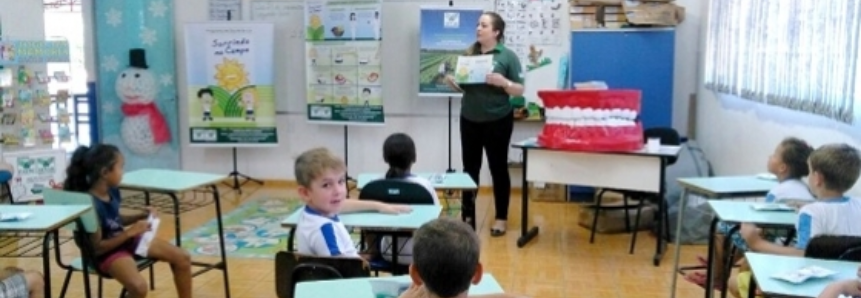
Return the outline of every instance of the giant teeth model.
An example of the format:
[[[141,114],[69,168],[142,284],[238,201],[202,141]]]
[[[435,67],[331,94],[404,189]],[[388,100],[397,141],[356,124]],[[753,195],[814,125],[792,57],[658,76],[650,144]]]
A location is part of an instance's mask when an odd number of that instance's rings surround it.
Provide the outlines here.
[[[548,90],[537,92],[545,108],[545,114],[546,121],[543,129],[538,138],[539,145],[550,148],[577,151],[633,151],[643,149],[643,128],[638,118],[641,108],[641,91],[632,90]]]

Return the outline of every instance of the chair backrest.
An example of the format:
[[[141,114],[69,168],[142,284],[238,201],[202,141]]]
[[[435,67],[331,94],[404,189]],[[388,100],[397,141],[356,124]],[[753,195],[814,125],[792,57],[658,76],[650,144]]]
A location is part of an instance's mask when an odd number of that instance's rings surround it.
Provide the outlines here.
[[[403,179],[381,179],[367,183],[361,190],[359,196],[359,200],[373,200],[391,204],[420,205],[434,205],[433,195],[422,185]]]
[[[659,138],[662,145],[666,145],[677,146],[681,145],[681,138],[679,134],[675,129],[667,127],[656,127],[644,130],[644,140],[648,140],[650,138]],[[678,158],[676,157],[671,157],[667,159],[667,166],[674,164]]]
[[[298,253],[282,251],[277,253],[275,262],[276,286],[276,293],[279,298],[294,298],[295,285],[299,282],[362,277],[370,277],[370,271],[365,261],[359,258],[325,257],[320,257],[297,254]]]
[[[861,261],[861,237],[853,236],[820,235],[811,239],[805,250],[805,257],[810,258],[833,260],[842,260]]]
[[[51,189],[45,189],[43,192],[43,200],[46,205],[93,205],[93,199],[90,194]],[[94,208],[80,216],[81,217],[86,233],[96,233],[98,229],[98,217]],[[75,224],[71,223],[64,228],[75,231]]]

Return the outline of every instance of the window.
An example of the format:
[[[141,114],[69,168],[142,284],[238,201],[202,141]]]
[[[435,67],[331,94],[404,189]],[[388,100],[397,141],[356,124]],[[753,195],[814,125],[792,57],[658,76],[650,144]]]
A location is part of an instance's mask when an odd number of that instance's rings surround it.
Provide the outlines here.
[[[824,1],[802,0],[711,0],[706,35],[704,80],[707,88],[714,91],[738,96],[744,99],[820,115],[846,123],[853,124],[855,102],[861,99],[861,69],[859,43],[861,31],[861,4],[856,0],[834,0]]]

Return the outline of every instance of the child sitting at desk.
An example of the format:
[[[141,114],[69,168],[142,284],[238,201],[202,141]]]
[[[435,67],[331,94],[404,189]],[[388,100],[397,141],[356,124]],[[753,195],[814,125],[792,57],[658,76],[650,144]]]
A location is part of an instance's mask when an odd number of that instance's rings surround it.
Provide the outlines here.
[[[785,139],[778,145],[770,156],[767,163],[767,170],[776,176],[779,184],[769,191],[764,200],[769,203],[776,202],[786,199],[814,201],[814,199],[808,187],[801,179],[809,174],[807,160],[813,150],[807,143],[797,138],[790,137]],[[726,237],[730,237],[734,246],[740,251],[731,262],[736,263],[743,257],[743,252],[748,250],[748,246],[736,230],[737,225],[720,222],[714,239],[715,247],[715,260],[724,260],[726,253],[721,245]],[[722,279],[724,266],[713,266],[713,284],[716,289],[724,288]],[[707,277],[703,271],[689,273],[685,278],[698,285],[705,286]],[[707,259],[699,256],[699,261],[704,267],[707,263]]]
[[[342,159],[335,156],[328,150],[324,148],[317,148],[302,153],[295,161],[295,176],[299,185],[298,191],[302,199],[306,204],[297,224],[296,230],[298,235],[298,253],[317,256],[329,256],[360,257],[347,229],[338,219],[338,213],[344,213],[374,210],[383,213],[397,214],[411,211],[411,207],[405,206],[393,205],[370,201],[347,200],[346,171],[346,166]]]
[[[755,225],[747,223],[741,225],[740,233],[746,242],[751,251],[781,255],[804,256],[809,240],[818,235],[861,236],[861,226],[854,221],[861,216],[861,201],[845,196],[845,192],[852,188],[861,174],[861,158],[857,149],[845,144],[832,144],[820,147],[811,154],[808,161],[809,169],[809,185],[816,198],[816,202],[805,205],[800,209],[796,225],[797,237],[797,244],[793,247],[787,247],[773,243],[762,238],[760,231]],[[750,270],[738,274],[737,279],[730,279],[729,290],[737,297],[746,297],[750,278]]]
[[[479,284],[483,275],[483,269],[480,261],[480,248],[478,236],[468,224],[451,218],[443,217],[424,224],[414,233],[413,242],[414,261],[410,267],[409,274],[413,283],[411,287],[398,298],[463,298],[467,297],[478,298],[516,298],[521,296],[506,294],[497,294],[474,296],[468,296],[468,291],[471,285]]]
[[[98,231],[90,236],[96,251],[96,264],[98,268],[120,282],[128,292],[127,297],[136,298],[147,297],[149,287],[138,269],[135,252],[144,233],[150,230],[149,223],[144,216],[124,217],[120,215],[121,196],[118,187],[123,178],[124,157],[116,146],[105,144],[97,144],[90,147],[82,146],[77,148],[73,154],[66,172],[66,179],[63,186],[64,190],[91,194],[93,201],[93,207],[99,219]],[[159,238],[153,238],[146,254],[149,258],[169,263],[174,276],[174,282],[179,298],[192,298],[192,285],[191,258],[188,252]],[[150,214],[154,215],[155,209],[150,209]],[[127,225],[131,225],[127,230],[123,227]]]
[[[858,279],[853,279],[845,280],[834,282],[828,285],[820,294],[817,298],[829,298],[852,297],[861,297],[861,267],[859,267],[857,275],[858,275]]]
[[[409,135],[401,133],[396,133],[391,135],[384,141],[383,150],[383,155],[385,162],[390,166],[384,178],[385,179],[402,179],[423,186],[432,195],[434,205],[440,204],[437,194],[430,181],[425,178],[411,174],[411,168],[416,160],[416,150],[414,142]],[[400,237],[397,242],[398,248],[398,263],[402,265],[408,265],[412,263],[412,242],[410,238]],[[381,242],[381,246],[383,249],[383,258],[387,261],[391,262],[392,258],[392,240],[390,236],[384,236]]]
[[[8,267],[0,271],[0,298],[44,298],[44,278],[42,274],[34,271],[24,271],[21,269],[14,267]]]

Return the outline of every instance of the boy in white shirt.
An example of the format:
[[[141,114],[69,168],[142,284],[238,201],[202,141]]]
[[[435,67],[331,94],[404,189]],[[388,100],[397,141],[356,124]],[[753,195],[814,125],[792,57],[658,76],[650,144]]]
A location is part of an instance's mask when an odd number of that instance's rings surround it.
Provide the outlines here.
[[[797,245],[787,247],[773,243],[762,238],[759,230],[755,225],[747,223],[741,225],[740,233],[752,251],[781,255],[798,256],[803,256],[806,248],[812,238],[819,235],[854,236],[861,236],[861,226],[856,221],[861,215],[861,201],[846,196],[845,192],[852,188],[861,174],[861,155],[858,150],[846,144],[832,144],[820,147],[811,154],[808,162],[810,174],[808,180],[811,189],[816,198],[815,202],[803,206],[799,212],[796,225],[797,237]],[[730,291],[739,290],[737,297],[747,294],[747,288],[751,273],[747,271],[739,274],[736,280],[738,287],[730,286]]]
[[[382,213],[397,214],[412,211],[408,206],[391,205],[372,201],[347,200],[346,166],[342,159],[338,158],[325,148],[317,148],[302,153],[296,160],[294,168],[296,178],[299,185],[298,191],[302,199],[306,204],[297,224],[298,253],[317,256],[331,256],[360,257],[347,229],[338,219],[338,214],[374,210]]]

